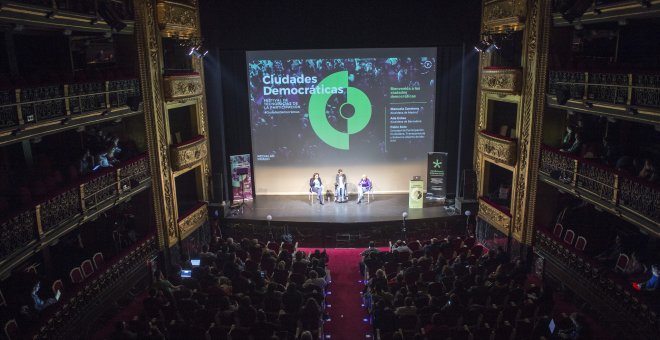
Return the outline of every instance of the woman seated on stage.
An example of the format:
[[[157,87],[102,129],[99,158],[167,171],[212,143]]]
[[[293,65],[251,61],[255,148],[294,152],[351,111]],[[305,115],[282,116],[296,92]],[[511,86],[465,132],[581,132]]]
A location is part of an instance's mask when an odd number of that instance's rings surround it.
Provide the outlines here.
[[[321,179],[318,173],[314,173],[312,178],[310,178],[310,191],[311,191],[317,194],[320,204],[323,205],[323,188]]]
[[[358,183],[358,199],[357,204],[360,204],[363,197],[364,193],[369,191],[372,187],[372,183],[368,177],[364,174],[363,174],[361,179]]]

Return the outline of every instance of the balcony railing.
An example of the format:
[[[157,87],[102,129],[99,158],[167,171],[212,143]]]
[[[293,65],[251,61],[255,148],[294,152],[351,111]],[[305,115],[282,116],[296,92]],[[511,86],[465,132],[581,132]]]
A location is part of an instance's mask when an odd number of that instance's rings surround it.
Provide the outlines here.
[[[485,30],[491,32],[503,31],[512,29],[517,30],[523,27],[526,15],[526,6],[527,2],[523,0],[488,0],[483,3],[483,15],[482,19]]]
[[[12,0],[3,2],[3,7],[0,13],[0,21],[22,25],[39,27],[66,28],[77,31],[88,32],[108,32],[112,27],[97,13],[100,6],[99,0]],[[134,28],[133,5],[133,0],[110,0],[105,4],[109,4],[110,9],[127,25],[117,33],[122,34],[131,34]]]
[[[145,154],[134,159],[123,163],[119,167],[103,171],[83,180],[81,184],[77,184],[56,193],[49,198],[34,206],[11,217],[0,223],[0,262],[4,262],[8,256],[32,243],[43,239],[48,233],[57,229],[74,218],[78,218],[92,211],[96,211],[102,204],[118,198],[149,178],[148,160]]]
[[[485,130],[481,130],[478,135],[477,147],[478,151],[484,154],[488,157],[498,162],[511,166],[515,165],[517,150],[516,151],[517,145],[516,140],[506,137],[491,133]]]
[[[478,216],[484,220],[491,225],[494,226],[501,232],[508,235],[511,225],[511,221],[512,217],[508,208],[493,202],[485,197],[479,197],[479,209]]]
[[[491,67],[487,67],[482,69],[480,82],[482,90],[487,91],[506,93],[519,94],[522,82],[522,69],[517,68]]]
[[[206,137],[200,135],[188,141],[171,146],[170,151],[173,170],[178,171],[184,169],[198,162],[206,157],[208,153],[206,139]]]
[[[197,11],[191,1],[182,1],[158,0],[157,3],[156,8],[158,24],[162,34],[167,37],[175,37],[186,38],[200,35],[199,31],[197,17]]]
[[[208,212],[207,203],[203,202],[198,202],[195,206],[182,214],[182,216],[179,216],[178,222],[178,226],[180,234],[181,239],[185,238],[188,235],[195,230],[205,222],[208,218]]]
[[[59,84],[39,86],[31,86],[7,90],[0,90],[0,130],[20,128],[52,120],[77,117],[89,112],[112,111],[127,106],[129,97],[140,95],[139,83],[137,79],[125,79],[123,80],[114,80],[67,84]]]
[[[155,236],[149,235],[115,257],[117,259],[104,265],[96,270],[94,275],[86,279],[83,283],[72,286],[62,292],[62,298],[59,303],[46,309],[44,314],[40,316],[38,323],[30,333],[36,339],[61,339],[79,337],[82,329],[87,329],[89,322],[103,312],[108,299],[116,299],[117,294],[123,294],[126,290],[147,276],[148,272],[146,263],[154,258],[158,248]]]
[[[200,74],[195,72],[189,73],[167,75],[163,76],[164,95],[166,100],[169,101],[179,100],[202,95],[204,90],[202,80]]]
[[[649,307],[644,301],[644,296],[632,289],[631,284],[622,277],[612,272],[610,268],[603,267],[603,264],[593,260],[583,252],[572,247],[543,229],[537,227],[535,233],[534,252],[543,258],[545,274],[559,280],[592,306],[594,311],[613,323],[614,329],[626,338],[647,339],[657,338],[657,322],[655,313],[650,313]]]
[[[660,221],[660,185],[615,170],[592,160],[582,158],[562,152],[554,148],[544,145],[541,150],[540,172],[545,175],[582,194],[586,194],[597,203],[615,209],[622,208],[645,219],[655,226],[655,232],[659,233]]]
[[[551,97],[550,104],[564,106],[570,109],[582,110],[588,112],[593,111],[614,116],[620,118],[653,122],[660,122],[660,75],[654,74],[610,73],[597,73],[566,71],[549,71],[549,88],[548,92]],[[558,97],[566,97],[566,102],[561,101]]]
[[[596,1],[594,6],[586,10],[584,14],[579,19],[581,24],[592,24],[608,22],[615,22],[619,20],[623,20],[638,19],[656,17],[660,6],[660,0],[655,0],[641,1],[635,0],[613,1]],[[553,9],[557,12],[552,13],[553,25],[561,27],[573,26],[575,23],[571,21],[566,21],[558,10],[558,8]]]

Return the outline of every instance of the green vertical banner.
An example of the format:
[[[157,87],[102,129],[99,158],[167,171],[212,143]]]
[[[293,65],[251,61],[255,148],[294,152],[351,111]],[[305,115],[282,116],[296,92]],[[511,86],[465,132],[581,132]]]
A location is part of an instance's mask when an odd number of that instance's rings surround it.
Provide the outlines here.
[[[446,199],[446,174],[448,153],[444,152],[428,152],[427,169],[427,182],[428,180],[426,196],[430,199]]]
[[[409,185],[409,208],[423,208],[424,196],[424,182],[421,180],[410,180]]]

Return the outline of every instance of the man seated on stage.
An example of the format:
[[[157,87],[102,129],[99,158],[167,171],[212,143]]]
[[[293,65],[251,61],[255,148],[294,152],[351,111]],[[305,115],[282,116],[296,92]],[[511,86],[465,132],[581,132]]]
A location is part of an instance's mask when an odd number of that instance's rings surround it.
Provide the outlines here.
[[[318,173],[314,173],[312,178],[310,178],[310,190],[318,195],[318,198],[321,205],[323,205],[323,191],[322,182],[320,177]]]
[[[358,199],[357,204],[360,204],[363,197],[364,193],[369,191],[370,189],[371,191],[372,183],[368,177],[364,174],[363,174],[361,179],[358,183]]]
[[[346,176],[343,172],[342,169],[338,169],[338,172],[336,176],[335,189],[335,201],[338,202],[344,202],[347,200],[346,191]]]

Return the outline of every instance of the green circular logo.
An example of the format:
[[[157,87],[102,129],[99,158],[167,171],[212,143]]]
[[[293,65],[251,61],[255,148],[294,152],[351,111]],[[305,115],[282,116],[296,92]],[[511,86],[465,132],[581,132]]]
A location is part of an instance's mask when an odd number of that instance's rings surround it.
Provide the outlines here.
[[[329,75],[325,78],[317,85],[317,89],[328,88],[343,88],[346,92],[346,101],[340,108],[340,117],[347,121],[347,132],[339,131],[332,126],[328,120],[326,113],[326,108],[327,104],[333,93],[325,93],[325,91],[318,91],[311,96],[309,102],[309,118],[312,129],[321,140],[330,146],[338,149],[349,150],[349,136],[363,130],[367,125],[370,120],[372,113],[371,102],[365,93],[360,89],[348,86],[348,71],[341,71]],[[347,112],[351,105],[353,110],[352,115]]]

